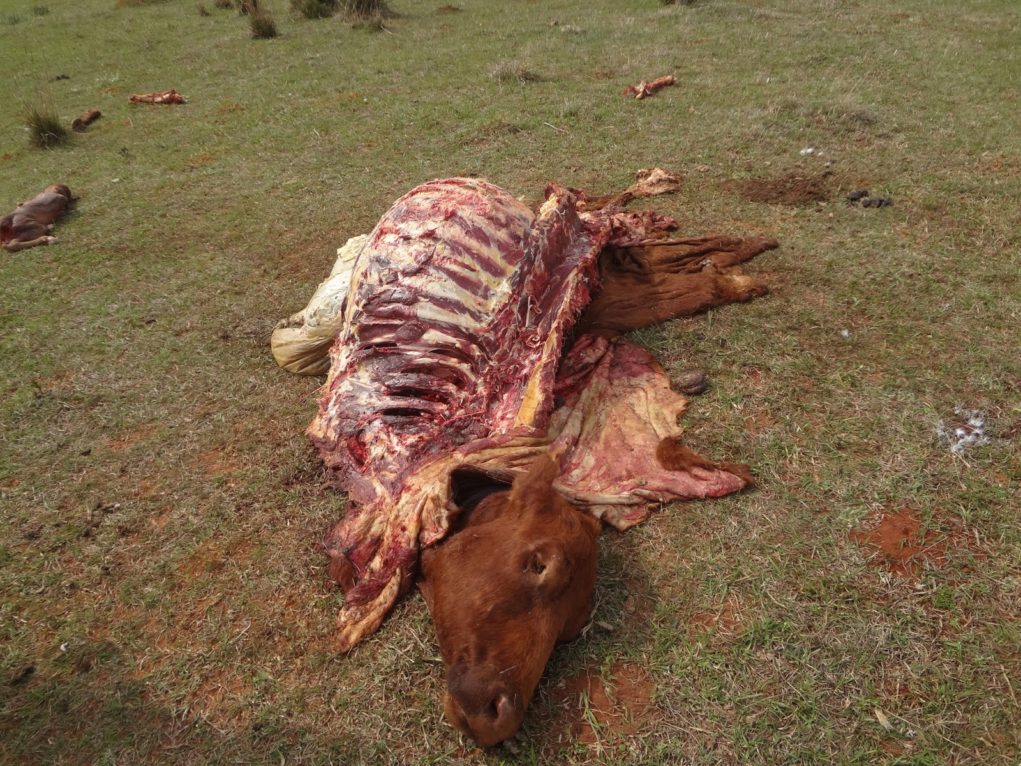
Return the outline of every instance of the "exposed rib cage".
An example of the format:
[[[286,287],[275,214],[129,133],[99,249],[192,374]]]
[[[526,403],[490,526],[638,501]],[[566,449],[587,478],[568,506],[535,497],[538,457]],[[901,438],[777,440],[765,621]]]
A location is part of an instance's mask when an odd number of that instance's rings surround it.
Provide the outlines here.
[[[500,188],[478,179],[451,179],[423,184],[400,199],[378,224],[357,261],[345,310],[345,327],[336,344],[320,412],[310,431],[335,474],[357,502],[366,503],[395,488],[424,458],[494,433],[535,434],[543,430],[553,399],[537,396],[543,377],[552,380],[563,341],[563,333],[587,301],[596,256],[605,238],[602,230],[585,224],[575,212],[568,192],[554,193],[536,220],[529,209]]]

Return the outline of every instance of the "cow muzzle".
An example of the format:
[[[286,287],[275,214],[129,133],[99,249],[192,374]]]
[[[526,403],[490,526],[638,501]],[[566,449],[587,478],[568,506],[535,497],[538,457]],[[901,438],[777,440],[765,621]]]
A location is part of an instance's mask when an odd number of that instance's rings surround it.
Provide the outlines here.
[[[462,662],[452,666],[447,675],[447,693],[445,701],[445,710],[448,720],[464,733],[472,738],[480,745],[485,747],[494,745],[510,737],[520,728],[525,715],[528,697],[506,682],[499,671],[487,665],[471,666]]]

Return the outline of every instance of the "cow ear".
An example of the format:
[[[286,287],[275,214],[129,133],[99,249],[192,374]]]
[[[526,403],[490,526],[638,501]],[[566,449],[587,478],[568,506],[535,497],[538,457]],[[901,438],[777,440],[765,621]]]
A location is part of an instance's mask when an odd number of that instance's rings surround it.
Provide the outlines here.
[[[570,581],[570,565],[561,546],[547,541],[535,545],[525,556],[523,569],[523,574],[534,586],[543,590],[547,596],[554,597],[559,594]]]
[[[515,479],[512,485],[510,501],[515,510],[519,512],[528,506],[537,510],[549,505],[553,492],[552,485],[559,473],[559,465],[547,454],[543,454],[535,460],[526,472]]]

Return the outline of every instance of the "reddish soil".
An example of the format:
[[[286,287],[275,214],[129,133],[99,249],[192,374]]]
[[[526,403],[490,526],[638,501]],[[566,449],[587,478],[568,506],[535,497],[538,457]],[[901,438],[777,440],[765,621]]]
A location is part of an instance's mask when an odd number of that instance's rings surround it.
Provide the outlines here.
[[[241,467],[237,458],[228,454],[223,450],[218,448],[211,448],[200,453],[194,461],[194,465],[202,470],[207,477],[213,478],[223,476],[237,472]]]
[[[745,416],[744,421],[745,431],[752,435],[758,435],[768,430],[776,425],[776,421],[769,413],[764,410],[757,410]]]
[[[942,534],[931,529],[923,529],[918,511],[910,508],[903,508],[895,511],[887,511],[865,522],[861,528],[851,532],[850,538],[863,547],[874,551],[870,561],[872,565],[902,576],[916,576],[925,563],[940,568],[945,562],[948,550],[953,547],[970,547],[969,539],[963,529],[951,534]]]
[[[154,433],[155,429],[150,424],[128,429],[122,432],[115,438],[110,439],[107,446],[111,451],[118,452],[122,452],[149,438]]]
[[[1021,417],[1012,423],[1001,433],[1001,437],[1007,440],[1011,440],[1021,435]]]
[[[234,668],[221,670],[211,670],[190,696],[196,710],[203,719],[222,729],[233,730],[241,730],[249,723],[250,715],[242,703],[251,693],[251,683],[239,675]]]
[[[178,571],[189,581],[203,574],[217,572],[224,568],[228,559],[218,540],[211,540],[197,546],[188,557],[182,560],[178,567]]]
[[[637,735],[654,716],[652,701],[655,685],[644,670],[637,664],[617,664],[611,670],[609,679],[605,681],[594,668],[567,678],[549,692],[550,707],[555,713],[555,719],[548,736],[564,742],[570,741],[592,746],[598,743]]]
[[[695,613],[689,620],[689,636],[693,636],[700,632],[709,631],[732,636],[738,632],[742,624],[738,613],[739,607],[736,597],[731,595],[719,606],[703,611]]]
[[[745,199],[752,202],[793,206],[801,206],[829,200],[832,195],[828,172],[813,176],[803,176],[792,174],[776,178],[763,178],[743,180],[733,180],[726,183],[724,187],[735,190]]]
[[[185,162],[185,166],[188,168],[197,168],[207,165],[216,159],[216,155],[209,153],[201,153],[189,157]]]
[[[909,683],[904,677],[885,677],[880,687],[880,691],[885,698],[893,700],[903,700],[908,698],[911,694],[911,688]]]

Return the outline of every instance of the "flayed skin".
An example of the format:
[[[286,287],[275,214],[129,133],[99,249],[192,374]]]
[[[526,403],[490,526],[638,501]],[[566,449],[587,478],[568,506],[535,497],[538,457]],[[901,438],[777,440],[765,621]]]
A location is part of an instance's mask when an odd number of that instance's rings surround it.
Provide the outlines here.
[[[49,235],[53,228],[53,224],[68,211],[74,199],[69,188],[61,183],[49,186],[42,192],[30,200],[19,204],[13,212],[0,219],[0,244],[6,250],[13,252],[40,245],[56,243],[56,238]]]
[[[599,522],[571,505],[551,487],[558,470],[555,462],[544,455],[509,490],[488,496],[470,513],[462,528],[442,543],[423,552],[419,585],[433,618],[447,673],[446,715],[452,724],[485,747],[512,736],[518,729],[555,644],[577,638],[590,616],[596,569]]]
[[[679,317],[691,316],[728,303],[745,302],[769,292],[766,284],[742,272],[739,265],[765,250],[777,247],[776,241],[760,238],[704,237],[657,242],[649,242],[627,247],[607,247],[599,256],[600,288],[578,322],[578,331],[611,336]]]

